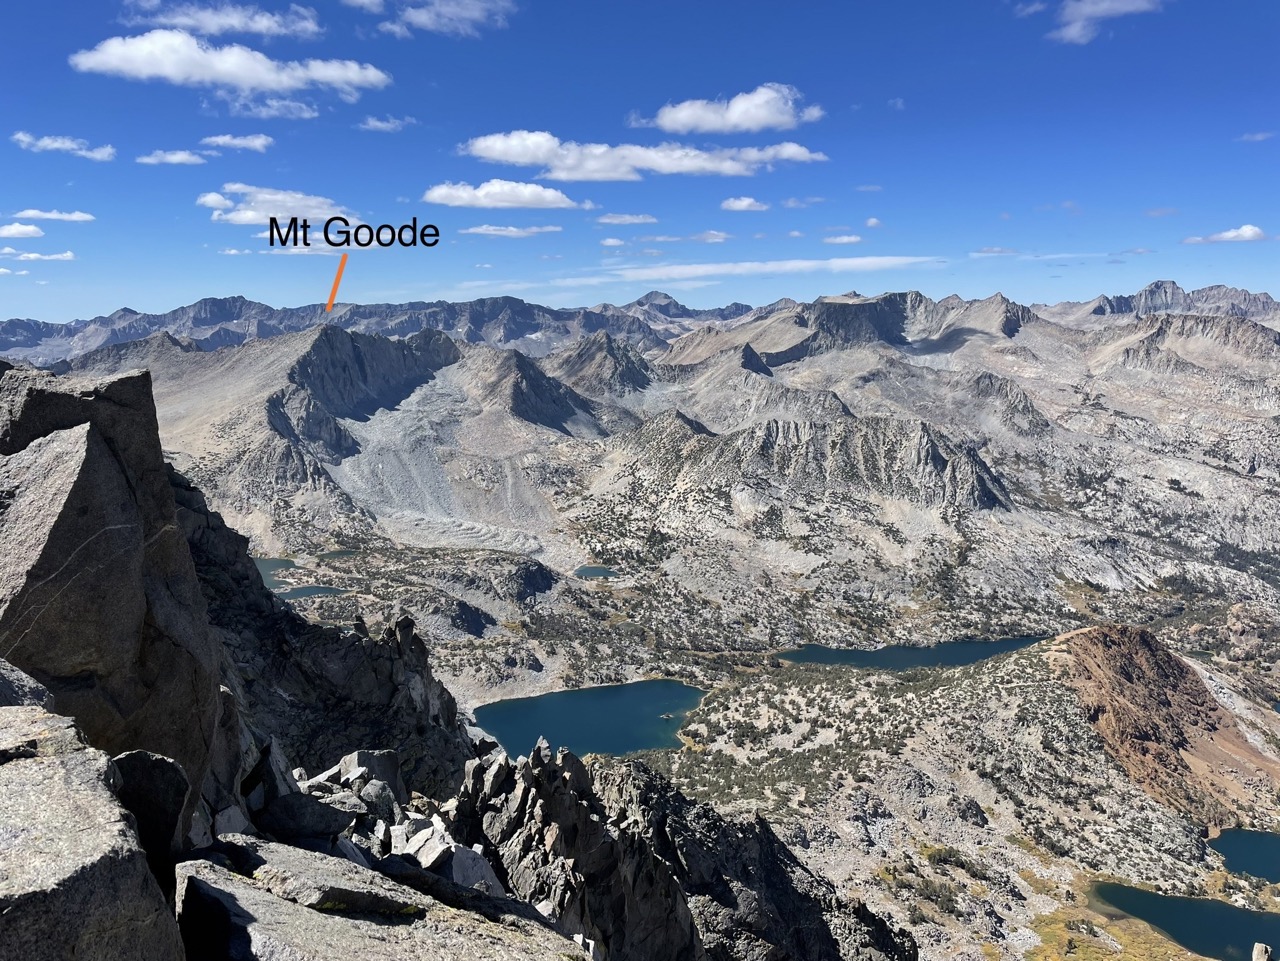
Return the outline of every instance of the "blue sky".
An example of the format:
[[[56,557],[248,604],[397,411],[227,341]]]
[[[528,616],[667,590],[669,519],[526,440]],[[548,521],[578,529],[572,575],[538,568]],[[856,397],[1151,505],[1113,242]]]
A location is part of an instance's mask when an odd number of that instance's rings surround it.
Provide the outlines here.
[[[10,80],[0,93],[0,315],[62,321],[128,307],[159,312],[204,297],[240,294],[279,306],[325,301],[337,262],[335,253],[266,254],[265,217],[342,212],[367,223],[435,222],[443,238],[434,250],[353,251],[339,299],[364,302],[461,299],[504,293],[560,307],[626,301],[657,287],[694,306],[904,289],[1049,302],[1133,291],[1160,277],[1192,287],[1218,282],[1278,293],[1280,102],[1273,49],[1280,38],[1280,5],[1271,0],[1102,0],[765,3],[565,0],[313,0],[312,4],[83,0],[4,6],[0,43]]]

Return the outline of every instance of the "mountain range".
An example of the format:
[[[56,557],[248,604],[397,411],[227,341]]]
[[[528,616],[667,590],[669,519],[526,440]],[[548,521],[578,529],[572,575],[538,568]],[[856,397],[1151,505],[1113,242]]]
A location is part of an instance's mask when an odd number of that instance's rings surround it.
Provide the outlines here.
[[[165,332],[191,341],[205,351],[330,324],[356,332],[402,337],[426,330],[439,330],[460,341],[517,349],[530,356],[542,356],[571,341],[601,330],[645,350],[659,349],[693,330],[731,326],[799,306],[788,299],[755,309],[741,302],[710,310],[689,309],[665,293],[653,291],[622,307],[604,303],[588,308],[560,309],[531,304],[512,297],[496,297],[461,303],[433,302],[364,305],[337,304],[331,313],[318,304],[294,308],[275,308],[240,297],[210,298],[160,314],[147,314],[123,307],[108,315],[62,324],[26,319],[0,321],[0,355],[42,366],[69,359],[102,347]],[[1131,296],[1099,297],[1090,302],[1031,306],[1032,313],[1067,326],[1091,329],[1147,314],[1166,313],[1237,317],[1280,328],[1280,304],[1267,295],[1217,285],[1189,292],[1168,281],[1159,281]],[[952,296],[936,306],[945,311],[960,300]]]

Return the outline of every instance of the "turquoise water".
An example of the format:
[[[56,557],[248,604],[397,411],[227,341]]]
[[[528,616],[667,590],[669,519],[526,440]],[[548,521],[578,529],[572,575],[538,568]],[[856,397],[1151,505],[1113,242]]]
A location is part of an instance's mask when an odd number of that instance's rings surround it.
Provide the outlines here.
[[[1280,883],[1280,834],[1265,832],[1232,829],[1224,831],[1218,838],[1209,841],[1209,846],[1223,855],[1227,868],[1233,872],[1251,875],[1273,883]]]
[[[554,747],[566,747],[579,756],[590,753],[618,755],[641,750],[680,746],[676,733],[690,710],[697,706],[704,692],[677,681],[664,679],[556,692],[535,697],[503,700],[482,706],[475,711],[476,723],[494,736],[510,756],[528,755],[541,735]]]
[[[294,561],[283,558],[267,558],[253,557],[252,559],[259,572],[265,586],[283,599],[290,600],[321,596],[338,596],[349,592],[345,589],[318,585],[292,586],[278,576],[280,572],[296,570],[297,566]]]
[[[1091,905],[1110,917],[1127,916],[1143,920],[1189,951],[1220,961],[1250,961],[1253,943],[1258,942],[1280,946],[1280,914],[1251,911],[1213,900],[1160,894],[1114,883],[1099,883],[1090,890]]]
[[[944,643],[929,647],[888,646],[875,650],[836,649],[818,645],[805,645],[795,650],[781,652],[778,656],[782,660],[798,663],[845,665],[861,668],[891,670],[903,670],[922,667],[950,667],[963,666],[1001,654],[1027,647],[1042,639],[1038,637],[1019,637],[992,641],[959,641]]]
[[[581,578],[592,579],[598,579],[611,578],[620,576],[617,572],[607,567],[595,565],[585,565],[578,568],[574,571],[574,575]]]
[[[290,559],[278,558],[252,557],[252,559],[266,587],[273,591],[278,591],[288,586],[277,577],[278,572],[294,569],[297,565]]]

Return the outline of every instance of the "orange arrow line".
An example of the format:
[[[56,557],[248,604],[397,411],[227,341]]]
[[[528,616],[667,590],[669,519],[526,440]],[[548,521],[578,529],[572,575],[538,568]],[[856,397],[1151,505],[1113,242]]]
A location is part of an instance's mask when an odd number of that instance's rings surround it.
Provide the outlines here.
[[[342,253],[326,308],[326,312],[331,312],[337,295],[347,261],[348,254]]]

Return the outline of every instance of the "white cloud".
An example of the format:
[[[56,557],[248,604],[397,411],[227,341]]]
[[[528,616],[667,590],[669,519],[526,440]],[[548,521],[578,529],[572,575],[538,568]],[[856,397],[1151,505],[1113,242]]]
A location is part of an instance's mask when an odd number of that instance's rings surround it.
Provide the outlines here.
[[[202,145],[227,149],[248,150],[261,153],[265,151],[274,144],[274,138],[264,134],[259,134],[239,136],[226,134],[206,137],[199,141]]]
[[[654,243],[672,243],[682,241],[684,238],[678,236],[666,235],[652,235],[638,238],[639,242]]]
[[[617,238],[605,238],[600,241],[600,246],[611,247],[620,247],[625,245],[625,241]]]
[[[799,107],[803,96],[796,87],[778,83],[766,83],[749,92],[740,93],[728,100],[690,100],[662,107],[651,121],[632,117],[631,126],[653,126],[670,133],[752,133],[770,129],[779,130],[793,129],[802,123],[817,121],[825,115],[821,106]]]
[[[239,249],[229,248],[217,251],[219,254],[232,256],[249,255],[253,254],[254,251],[247,249]]]
[[[375,14],[381,13],[384,8],[383,0],[340,0],[345,5],[361,9],[368,13]]]
[[[197,205],[208,207],[213,209],[222,210],[229,209],[235,206],[235,203],[221,194],[216,192],[208,192],[199,195],[196,201]]]
[[[515,0],[426,0],[426,2],[403,9],[400,13],[398,20],[385,22],[378,26],[385,31],[401,37],[409,36],[413,29],[458,36],[478,36],[481,28],[501,28],[507,26],[507,16],[516,10]]]
[[[547,131],[518,130],[475,138],[462,146],[463,152],[478,159],[511,165],[543,167],[541,176],[554,180],[571,181],[640,181],[642,172],[665,174],[711,174],[729,176],[747,176],[778,162],[805,162],[826,161],[826,156],[791,142],[762,147],[704,150],[675,143],[647,146],[628,144],[615,145],[563,142]]]
[[[65,152],[82,158],[100,162],[113,160],[116,154],[115,146],[107,145],[90,149],[87,141],[82,139],[62,136],[48,136],[36,137],[25,131],[17,131],[11,136],[10,140],[24,150],[35,152]]]
[[[319,110],[311,104],[285,98],[267,98],[261,101],[255,101],[242,98],[227,97],[230,103],[230,110],[233,115],[258,119],[313,119],[319,116]]]
[[[358,125],[358,129],[373,132],[393,133],[398,132],[406,126],[418,123],[412,116],[406,116],[402,118],[396,118],[389,115],[383,119],[372,116],[368,116]]]
[[[223,184],[222,193],[213,192],[201,194],[195,202],[201,206],[212,208],[211,220],[239,225],[267,225],[271,217],[285,219],[293,217],[310,218],[316,228],[328,217],[340,215],[345,216],[354,223],[358,218],[350,211],[328,198],[294,191],[259,187],[238,183]],[[234,202],[225,195],[231,195],[237,198]]]
[[[557,233],[563,229],[559,226],[533,226],[529,227],[495,226],[486,224],[460,230],[459,233],[496,237],[519,239],[547,233]]]
[[[117,76],[135,80],[159,80],[182,86],[211,87],[238,93],[242,98],[258,94],[283,94],[311,88],[330,88],[350,103],[358,99],[362,90],[383,88],[391,83],[390,75],[371,65],[349,60],[276,61],[256,50],[237,44],[216,47],[180,29],[156,29],[139,36],[108,38],[90,50],[83,50],[69,56],[70,65],[77,71]]]
[[[792,230],[788,232],[788,237],[793,238],[801,238],[805,236],[804,233],[798,230]]]
[[[769,205],[747,196],[729,198],[723,201],[720,206],[722,210],[740,212],[764,211],[769,209]]]
[[[869,228],[877,228],[882,226],[882,222],[876,217],[870,217],[865,222],[865,226]]]
[[[16,212],[13,216],[17,218],[71,222],[87,222],[95,220],[95,217],[91,214],[80,211],[64,212],[55,209],[47,211],[31,208]]]
[[[813,205],[825,202],[825,198],[819,197],[807,197],[802,199],[793,197],[787,199],[782,202],[783,207],[789,209],[804,209]]]
[[[883,188],[879,185],[858,185],[855,189],[860,192],[881,192]]]
[[[555,282],[556,286],[572,286],[615,282],[619,280],[639,282],[666,282],[699,279],[721,276],[744,276],[819,273],[861,273],[898,269],[938,262],[936,258],[905,256],[868,256],[868,257],[801,260],[784,260],[714,263],[675,264],[650,267],[630,267],[616,268],[595,277],[575,278],[564,278]]]
[[[287,12],[270,13],[256,7],[227,4],[215,7],[205,7],[191,2],[161,9],[131,19],[128,23],[180,29],[204,36],[214,36],[226,33],[246,33],[269,37],[289,37],[297,39],[314,39],[323,33],[313,9],[293,4]]]
[[[1264,142],[1275,137],[1276,131],[1263,131],[1244,134],[1237,138],[1237,142],[1250,143],[1255,143]]]
[[[1014,9],[1014,16],[1021,18],[1025,18],[1044,11],[1048,9],[1048,3],[1043,0],[1032,0],[1032,2],[1026,2],[1017,4]]]
[[[16,222],[0,226],[0,238],[14,239],[21,238],[37,238],[45,235],[42,229],[33,224],[25,224]]]
[[[900,97],[895,97],[887,101],[887,106],[891,109],[898,111],[902,111],[906,109],[906,103],[904,99]]]
[[[204,157],[189,150],[178,150],[170,151],[156,150],[149,154],[135,158],[137,163],[151,165],[198,165],[207,163]]]
[[[455,183],[449,182],[431,187],[423,195],[422,201],[455,207],[563,209],[579,206],[561,191],[536,184],[493,179],[474,187],[468,183]]]
[[[658,223],[657,218],[646,214],[637,215],[623,214],[606,214],[597,218],[598,223],[610,225],[628,225],[649,224]]]
[[[16,259],[20,261],[71,261],[75,259],[75,255],[70,250],[60,254],[21,253],[17,255]]]
[[[694,235],[689,239],[710,244],[716,244],[725,242],[731,235],[722,231],[708,230],[698,234]]]
[[[1128,15],[1160,11],[1163,0],[1064,0],[1058,14],[1059,27],[1049,34],[1049,38],[1065,43],[1087,45],[1099,35],[1102,21]]]
[[[1204,237],[1189,237],[1184,240],[1183,244],[1202,244],[1232,242],[1252,242],[1266,239],[1266,233],[1260,228],[1251,224],[1246,224],[1241,227],[1227,230]]]
[[[970,258],[979,259],[993,257],[1015,255],[1019,253],[1017,250],[998,246],[988,246],[980,249],[969,254]]]
[[[848,234],[825,237],[822,242],[829,244],[845,245],[861,243],[863,238],[857,235]]]

